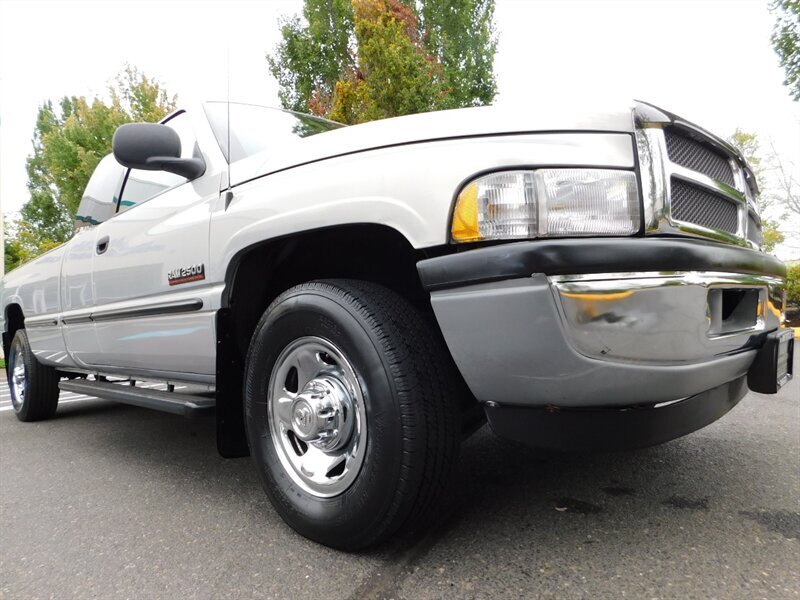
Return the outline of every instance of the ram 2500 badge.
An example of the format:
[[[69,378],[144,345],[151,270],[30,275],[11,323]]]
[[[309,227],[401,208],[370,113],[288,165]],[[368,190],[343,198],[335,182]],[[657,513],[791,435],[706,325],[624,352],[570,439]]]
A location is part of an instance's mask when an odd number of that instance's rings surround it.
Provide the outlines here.
[[[464,437],[486,418],[499,435],[543,447],[573,449],[638,447],[667,441],[705,426],[728,412],[749,390],[772,393],[791,376],[793,339],[783,322],[785,266],[762,251],[755,177],[738,151],[706,130],[641,101],[605,112],[564,107],[518,114],[486,107],[417,115],[349,127],[305,115],[242,104],[208,103],[175,112],[159,124],[124,124],[87,185],[71,241],[6,275],[2,287],[3,342],[14,409],[21,422],[53,417],[60,388],[185,415],[215,412],[219,452],[226,456],[250,455],[274,507],[298,533],[345,550],[364,547],[416,522],[438,503]],[[195,394],[173,390],[176,383],[200,386]],[[167,383],[167,392],[140,386],[143,381]]]

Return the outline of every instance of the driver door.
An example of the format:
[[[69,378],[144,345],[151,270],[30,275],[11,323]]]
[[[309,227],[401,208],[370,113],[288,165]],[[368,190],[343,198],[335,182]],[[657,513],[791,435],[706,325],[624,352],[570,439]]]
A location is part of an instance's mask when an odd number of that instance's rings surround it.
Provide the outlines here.
[[[210,157],[205,157],[206,172],[192,181],[165,171],[129,170],[123,185],[116,216],[96,227],[92,273],[95,307],[92,316],[101,352],[95,363],[128,374],[151,372],[167,376],[171,373],[213,377],[215,370],[215,289],[206,278],[209,248],[210,206],[219,197],[221,172]],[[188,112],[180,112],[164,123],[177,131],[181,139],[182,157],[204,155],[197,143],[196,126]]]

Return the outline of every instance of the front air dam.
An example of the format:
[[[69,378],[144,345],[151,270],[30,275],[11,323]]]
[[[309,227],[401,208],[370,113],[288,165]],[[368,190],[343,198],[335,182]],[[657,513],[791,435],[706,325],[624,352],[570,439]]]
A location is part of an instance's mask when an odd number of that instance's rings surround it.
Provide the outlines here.
[[[747,392],[746,377],[742,377],[686,399],[649,406],[594,408],[581,409],[577,408],[504,406],[491,402],[485,403],[485,411],[492,430],[499,436],[539,448],[561,451],[627,450],[655,445],[678,438],[705,427],[723,416],[735,406]]]

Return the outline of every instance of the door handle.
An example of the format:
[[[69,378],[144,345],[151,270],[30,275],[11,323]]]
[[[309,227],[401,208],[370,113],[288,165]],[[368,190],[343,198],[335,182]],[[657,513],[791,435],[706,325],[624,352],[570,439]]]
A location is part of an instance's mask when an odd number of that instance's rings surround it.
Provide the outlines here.
[[[109,236],[104,236],[98,240],[96,247],[97,254],[101,254],[105,253],[108,248],[109,244]]]

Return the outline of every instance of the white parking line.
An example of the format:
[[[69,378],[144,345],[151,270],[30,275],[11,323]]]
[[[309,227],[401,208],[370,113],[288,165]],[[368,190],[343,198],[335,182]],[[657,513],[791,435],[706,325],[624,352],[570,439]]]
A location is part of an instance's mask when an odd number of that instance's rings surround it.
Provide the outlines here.
[[[0,382],[0,412],[10,411],[14,409],[11,400],[11,396],[7,381]],[[86,395],[61,391],[59,398],[59,405],[88,400],[93,398]]]
[[[88,397],[76,399],[72,399],[63,401],[59,401],[59,406],[65,404],[69,404],[77,402],[81,402],[87,400],[96,400],[96,398]],[[13,406],[0,406],[0,412],[10,411],[13,410]]]
[[[0,382],[0,412],[13,410],[10,391],[6,379]],[[61,391],[59,398],[59,405],[88,400],[98,399],[91,396],[71,392]],[[167,384],[163,383],[151,382],[149,383],[140,384],[136,387],[151,389],[167,390]],[[176,385],[174,389],[179,390],[188,388],[184,385]]]
[[[64,401],[78,400],[90,398],[89,396],[83,395],[74,394],[67,396],[59,396],[59,403],[66,402]],[[7,401],[0,402],[0,407],[12,405],[12,402],[9,400]]]

